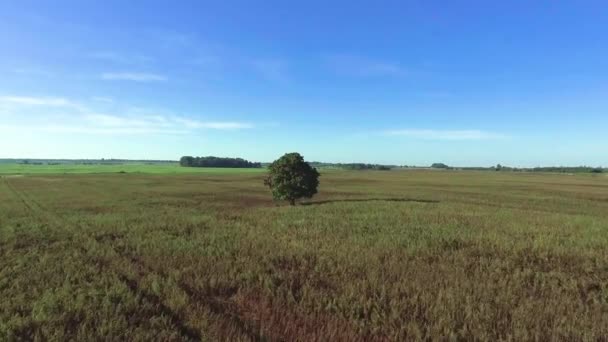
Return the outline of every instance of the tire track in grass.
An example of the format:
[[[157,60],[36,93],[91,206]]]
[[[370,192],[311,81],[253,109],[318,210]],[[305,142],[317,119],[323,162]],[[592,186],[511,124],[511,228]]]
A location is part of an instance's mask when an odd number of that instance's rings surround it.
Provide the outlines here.
[[[22,194],[13,187],[10,183],[6,177],[2,177],[3,181],[3,183],[9,191],[9,192],[13,194],[13,196],[17,198],[27,209],[31,211],[36,212],[36,209],[31,205],[29,203]]]
[[[181,279],[175,279],[176,287],[188,296],[189,300],[201,305],[207,312],[221,317],[221,322],[218,323],[220,327],[227,324],[232,327],[236,327],[241,334],[251,341],[269,341],[270,339],[262,335],[260,329],[239,316],[237,310],[233,309],[227,299],[237,292],[235,289],[229,289],[227,293],[215,295],[205,295],[191,286]],[[141,259],[128,253],[124,250],[104,243],[114,241],[119,238],[111,234],[98,236],[98,242],[103,244],[109,247],[124,260],[128,260],[130,264],[134,266],[137,271],[139,278],[143,278],[147,275],[152,274],[156,275],[164,279],[172,279],[166,271],[155,269],[149,266]]]
[[[165,305],[159,297],[148,291],[144,290],[136,279],[129,278],[123,274],[118,274],[118,279],[124,283],[132,292],[140,296],[145,301],[152,304],[159,309],[161,314],[169,317],[171,323],[178,328],[180,335],[192,341],[201,341],[202,337],[200,333],[194,329],[182,323],[182,319],[169,307]]]
[[[261,334],[261,329],[241,318],[236,310],[232,308],[227,298],[233,295],[237,290],[229,290],[228,294],[212,295],[205,295],[191,286],[181,279],[176,279],[176,284],[179,290],[186,294],[189,300],[201,305],[207,312],[221,317],[223,322],[218,322],[220,326],[226,324],[237,328],[241,334],[251,341],[268,341],[269,339]],[[149,266],[142,260],[136,256],[132,255],[122,248],[118,248],[113,242],[123,236],[110,233],[100,235],[94,238],[97,242],[110,248],[124,260],[128,260],[130,264],[134,266],[138,273],[138,277],[143,279],[146,275],[153,274],[165,279],[172,279],[166,271],[155,269]],[[96,190],[101,195],[105,195],[107,192]]]
[[[168,318],[171,324],[176,327],[179,333],[185,340],[198,341],[203,339],[200,333],[182,322],[182,318],[170,308],[164,304],[161,298],[145,290],[138,281],[127,276],[127,272],[117,270],[114,266],[107,270],[117,273],[117,279],[123,283],[132,293],[135,297],[147,302],[158,309],[160,314]],[[24,206],[36,216],[51,221],[55,228],[61,227],[65,228],[68,221],[55,214],[47,210],[36,201],[24,194],[5,182],[10,191],[21,201]],[[87,234],[83,234],[78,237],[86,237],[87,242],[91,242],[107,248],[108,246],[99,242]],[[106,271],[104,264],[97,263],[95,266],[102,272]],[[123,258],[113,247],[109,248],[119,257]]]
[[[189,298],[205,306],[213,314],[224,317],[252,341],[268,341],[269,339],[261,335],[260,329],[253,326],[241,318],[235,311],[237,310],[229,310],[230,305],[220,298],[224,298],[229,297],[237,291],[230,290],[228,295],[220,296],[212,296],[204,295],[197,291],[182,280],[178,280],[177,286],[187,294]],[[147,266],[144,262],[135,257],[116,251],[124,257],[129,259],[131,263],[136,264],[150,273],[157,274],[164,278],[169,278],[168,274],[162,271],[156,271]]]
[[[219,316],[234,327],[251,341],[267,341],[268,339],[262,336],[257,328],[243,320],[234,310],[230,310],[229,305],[221,297],[205,296],[181,280],[176,285],[187,295],[189,299],[202,305],[212,314]],[[129,272],[124,270],[120,271],[116,266],[104,269],[105,265],[97,263],[100,272],[109,271],[116,273],[119,280],[126,285],[132,293],[158,308],[161,314],[167,316],[182,336],[190,340],[199,340],[203,339],[198,331],[183,323],[183,319],[179,314],[163,303],[162,299],[158,296],[145,290],[138,279],[127,276]],[[110,250],[121,260],[127,261],[139,279],[143,279],[150,274],[154,274],[166,279],[170,278],[167,273],[156,271],[147,266],[144,262],[119,250],[111,244],[114,239],[106,240],[102,234],[96,238],[88,234],[82,234],[81,237],[86,237],[87,242],[92,242]],[[65,227],[71,225],[68,221],[46,209],[35,200],[13,188],[10,188],[26,207],[40,217],[42,216],[51,221],[55,227]],[[88,224],[82,223],[78,226],[90,228]]]

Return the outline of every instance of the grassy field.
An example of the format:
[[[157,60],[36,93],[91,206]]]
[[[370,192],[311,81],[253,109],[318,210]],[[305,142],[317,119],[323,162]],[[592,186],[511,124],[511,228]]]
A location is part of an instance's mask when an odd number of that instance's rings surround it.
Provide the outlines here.
[[[291,207],[272,201],[260,174],[201,173],[195,174],[93,174],[1,176],[0,188],[0,340],[127,340],[131,341],[234,340],[286,340],[354,341],[431,339],[526,340],[608,340],[608,180],[607,176],[509,173],[503,172],[371,171],[322,173],[319,195],[310,204]]]
[[[96,164],[92,165],[80,164],[37,165],[29,164],[5,163],[0,163],[0,175],[21,175],[44,174],[79,174],[102,173],[137,173],[160,174],[181,174],[204,173],[224,174],[229,173],[264,173],[266,170],[262,168],[208,168],[182,167],[177,163],[173,164],[165,163],[153,163],[149,164],[139,163],[117,164]]]

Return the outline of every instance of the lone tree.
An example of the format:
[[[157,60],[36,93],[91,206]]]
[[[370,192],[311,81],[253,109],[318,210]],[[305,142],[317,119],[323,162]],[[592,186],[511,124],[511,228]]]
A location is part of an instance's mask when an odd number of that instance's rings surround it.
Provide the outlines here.
[[[295,205],[296,200],[302,198],[310,198],[317,192],[319,173],[316,169],[310,166],[299,153],[287,153],[280,158],[274,161],[269,167],[270,172],[264,182],[271,190],[274,199],[279,200],[287,200],[291,205]]]

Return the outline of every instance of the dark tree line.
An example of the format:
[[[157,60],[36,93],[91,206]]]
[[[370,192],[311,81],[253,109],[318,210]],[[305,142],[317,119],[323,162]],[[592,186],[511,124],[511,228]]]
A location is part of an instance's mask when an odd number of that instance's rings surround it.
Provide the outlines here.
[[[598,167],[597,168],[586,166],[581,166],[577,167],[537,167],[532,169],[533,171],[538,172],[556,172],[567,173],[586,172],[599,173],[603,172],[603,169]]]
[[[235,168],[260,168],[262,167],[261,163],[257,162],[252,162],[245,160],[241,158],[230,158],[209,156],[205,157],[199,157],[185,156],[180,159],[180,165],[184,167],[212,167]]]
[[[351,163],[347,164],[337,164],[342,168],[348,170],[390,170],[391,168],[390,166],[384,165],[375,164],[355,163]]]
[[[313,162],[308,163],[313,167],[326,168],[337,168],[347,170],[389,170],[398,167],[393,165],[369,164],[365,163],[333,163]]]
[[[441,168],[463,170],[486,171],[500,171],[523,172],[541,172],[564,173],[604,173],[607,169],[600,167],[579,166],[571,167],[566,166],[550,167],[543,167],[525,168],[511,167],[499,164],[495,166],[487,167],[461,167],[453,168],[441,163],[437,163],[430,166],[433,168]]]

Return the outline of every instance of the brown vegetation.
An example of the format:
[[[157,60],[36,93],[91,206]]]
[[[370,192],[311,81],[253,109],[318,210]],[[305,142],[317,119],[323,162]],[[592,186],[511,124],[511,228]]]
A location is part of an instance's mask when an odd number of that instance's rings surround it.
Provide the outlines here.
[[[476,172],[372,171],[324,173],[315,205],[291,207],[273,203],[261,182],[262,175],[249,174],[203,175],[78,175],[34,176],[0,179],[0,333],[3,339],[82,340],[103,339],[142,340],[403,340],[447,338],[493,340],[594,340],[608,337],[608,177]]]

